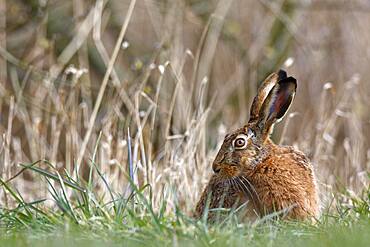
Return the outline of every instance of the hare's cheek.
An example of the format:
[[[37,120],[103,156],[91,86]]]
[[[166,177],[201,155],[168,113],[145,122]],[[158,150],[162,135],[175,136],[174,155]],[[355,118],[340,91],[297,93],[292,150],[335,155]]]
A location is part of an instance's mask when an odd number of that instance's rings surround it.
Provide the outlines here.
[[[254,158],[254,156],[255,154],[251,152],[248,152],[246,156],[244,156],[240,159],[242,164],[249,164]]]
[[[251,162],[255,159],[256,153],[255,151],[251,150],[247,152],[246,155],[241,158],[241,164],[251,164]]]

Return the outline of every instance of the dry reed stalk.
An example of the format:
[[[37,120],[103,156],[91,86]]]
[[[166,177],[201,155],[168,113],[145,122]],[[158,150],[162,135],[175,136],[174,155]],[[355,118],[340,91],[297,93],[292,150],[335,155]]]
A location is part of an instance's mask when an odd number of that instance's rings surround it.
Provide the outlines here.
[[[0,0],[0,47],[1,47],[6,50],[7,49],[6,38],[7,38],[6,33],[6,18],[7,14],[6,7],[6,0]],[[7,62],[5,58],[0,58],[0,83],[5,83],[7,80]]]
[[[104,93],[106,87],[112,71],[115,62],[121,47],[122,42],[125,34],[135,6],[136,0],[132,0],[126,15],[126,18],[123,24],[112,55],[110,60],[100,88],[94,108],[90,118],[89,125],[80,150],[76,163],[78,172],[88,143],[95,123],[96,118]]]

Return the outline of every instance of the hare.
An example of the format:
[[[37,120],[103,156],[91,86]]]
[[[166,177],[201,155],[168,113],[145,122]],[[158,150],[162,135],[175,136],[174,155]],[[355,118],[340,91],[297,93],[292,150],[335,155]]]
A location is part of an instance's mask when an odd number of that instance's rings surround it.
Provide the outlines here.
[[[288,77],[286,71],[280,70],[279,72],[271,74],[260,86],[250,109],[250,119],[245,126],[226,135],[223,143],[212,165],[214,173],[203,192],[199,201],[196,206],[194,216],[198,218],[202,217],[207,208],[230,208],[247,205],[241,209],[244,218],[253,219],[277,212],[273,215],[281,215],[285,218],[294,219],[304,219],[317,217],[319,212],[318,190],[313,168],[308,159],[303,153],[289,146],[280,146],[273,143],[269,137],[275,123],[283,118],[294,98],[297,86],[296,78]],[[208,220],[215,221],[216,212],[209,209]]]

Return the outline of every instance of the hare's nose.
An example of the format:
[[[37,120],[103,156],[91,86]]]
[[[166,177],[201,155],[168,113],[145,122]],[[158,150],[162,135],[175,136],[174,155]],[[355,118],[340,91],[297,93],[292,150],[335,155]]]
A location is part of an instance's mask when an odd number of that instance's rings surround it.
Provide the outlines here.
[[[213,162],[212,168],[214,172],[215,173],[219,173],[219,172],[221,169],[221,165],[214,163]]]

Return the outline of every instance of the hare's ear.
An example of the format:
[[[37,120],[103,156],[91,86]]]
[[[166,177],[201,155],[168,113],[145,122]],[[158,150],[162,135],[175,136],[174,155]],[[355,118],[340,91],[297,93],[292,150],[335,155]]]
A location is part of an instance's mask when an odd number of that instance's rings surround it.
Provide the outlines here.
[[[280,70],[277,72],[275,72],[269,75],[263,82],[258,89],[257,93],[255,97],[251,106],[249,123],[254,123],[258,120],[260,111],[263,104],[268,95],[268,94],[277,83],[279,81],[287,78],[287,74],[284,70]]]
[[[296,91],[297,85],[296,79],[292,77],[287,77],[277,82],[277,83],[271,90],[265,100],[260,110],[258,120],[256,126],[256,130],[264,142],[264,140],[269,136],[270,130],[274,123],[281,120],[284,116],[288,110],[293,100]]]

